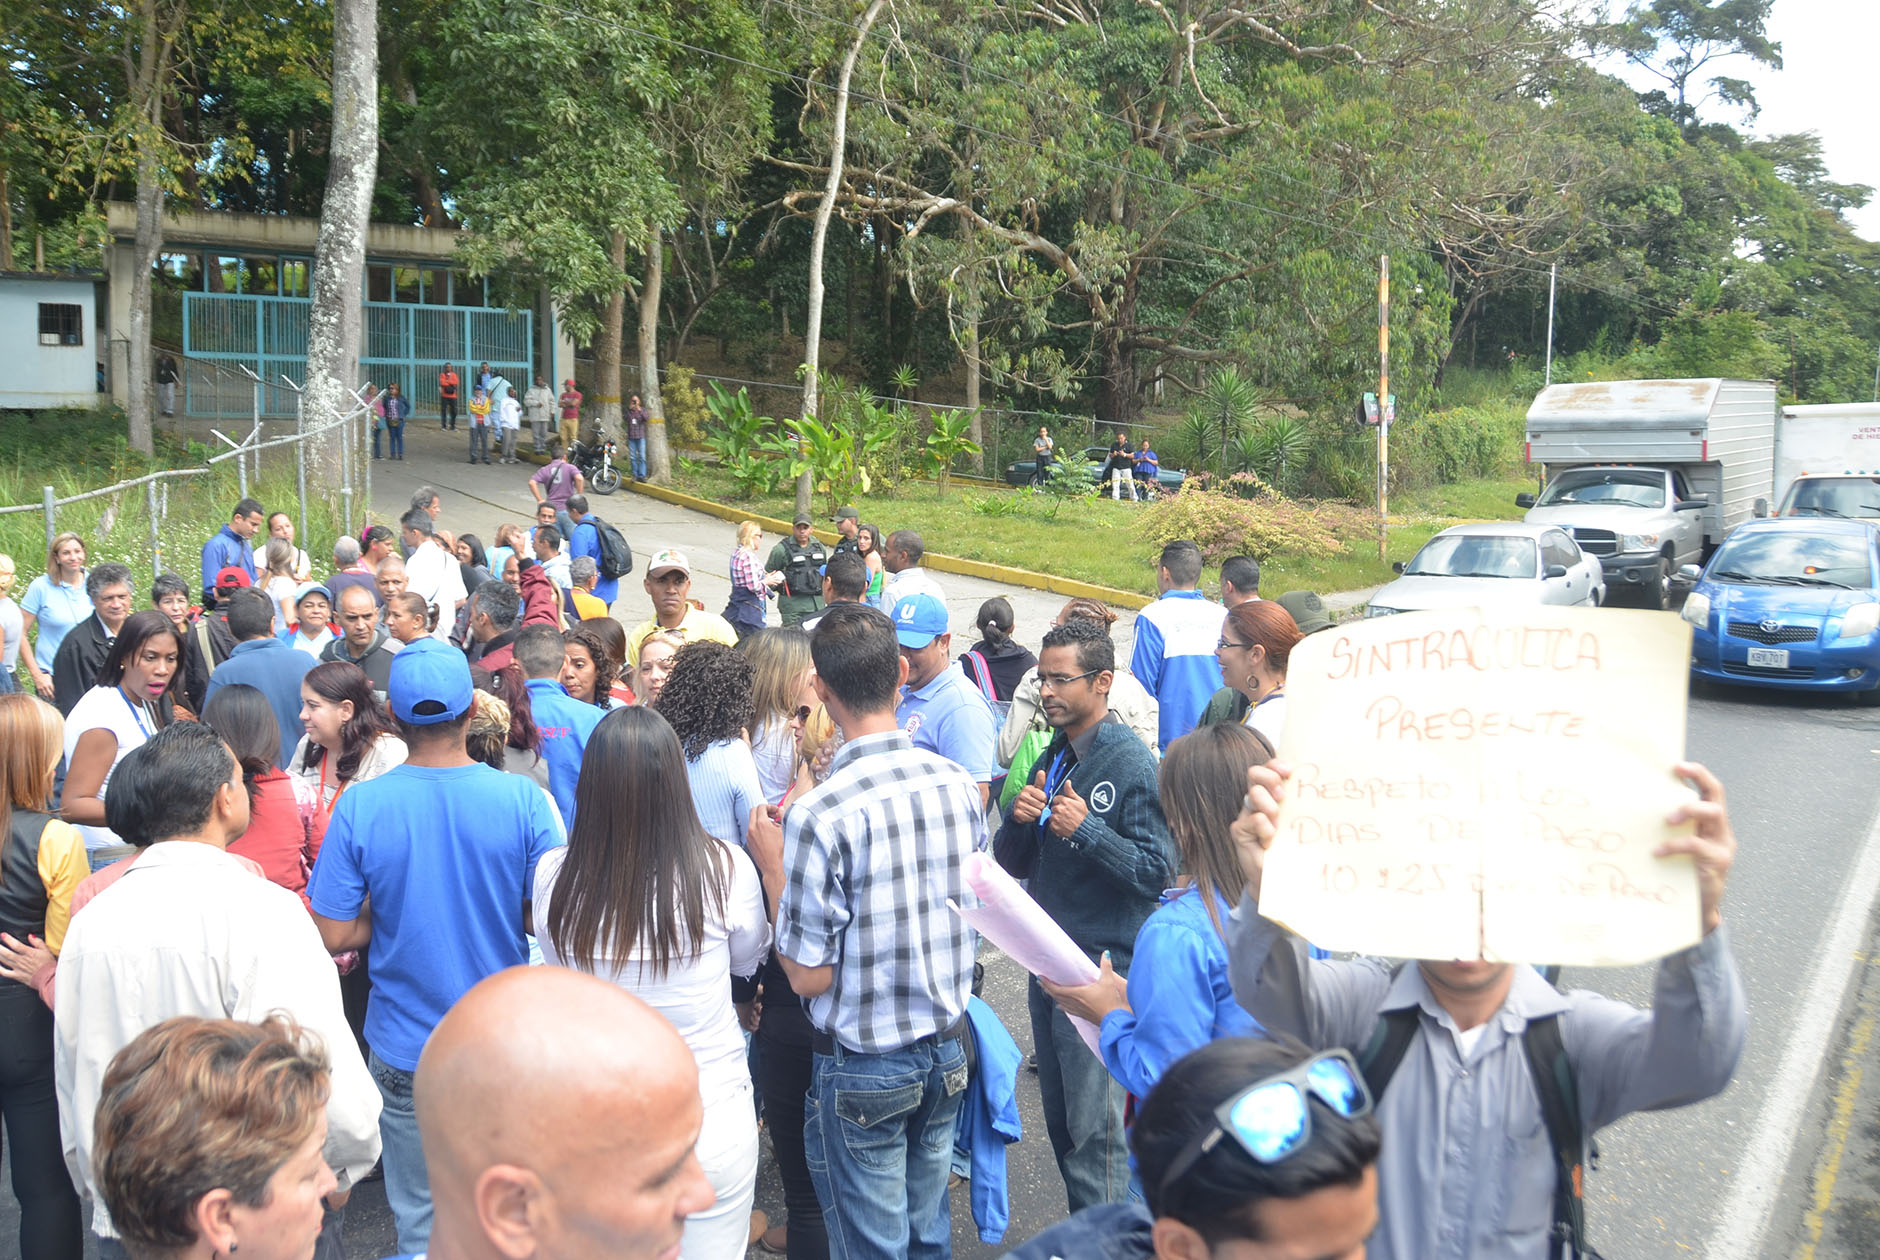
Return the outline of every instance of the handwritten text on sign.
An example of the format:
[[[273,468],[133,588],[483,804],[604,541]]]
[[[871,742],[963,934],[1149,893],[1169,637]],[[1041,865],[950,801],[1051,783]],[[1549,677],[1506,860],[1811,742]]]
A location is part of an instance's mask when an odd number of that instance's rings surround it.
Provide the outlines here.
[[[1586,965],[1624,964],[1654,959],[1699,939],[1698,896],[1691,862],[1650,856],[1669,832],[1663,818],[1688,792],[1670,773],[1684,746],[1690,628],[1677,619],[1644,611],[1529,608],[1404,614],[1327,630],[1302,641],[1291,654],[1288,712],[1279,755],[1296,770],[1263,875],[1261,911],[1323,947],[1399,957],[1475,958]]]

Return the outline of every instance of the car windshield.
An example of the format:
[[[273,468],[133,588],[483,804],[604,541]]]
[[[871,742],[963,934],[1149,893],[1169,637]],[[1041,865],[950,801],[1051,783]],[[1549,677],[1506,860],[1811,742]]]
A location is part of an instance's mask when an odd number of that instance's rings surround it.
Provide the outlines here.
[[[1594,468],[1569,470],[1558,475],[1548,486],[1537,502],[1540,507],[1574,504],[1610,504],[1646,508],[1662,508],[1667,504],[1663,475],[1640,470]]]
[[[1880,478],[1858,478],[1824,477],[1799,480],[1793,484],[1781,512],[1785,516],[1822,516],[1846,518],[1880,518]]]
[[[1727,539],[1714,557],[1706,574],[1714,579],[1755,584],[1868,588],[1872,585],[1871,545],[1862,538],[1794,532],[1759,531]]]
[[[1534,540],[1523,537],[1470,535],[1440,535],[1425,545],[1405,569],[1405,575],[1530,579],[1538,577],[1537,550]]]

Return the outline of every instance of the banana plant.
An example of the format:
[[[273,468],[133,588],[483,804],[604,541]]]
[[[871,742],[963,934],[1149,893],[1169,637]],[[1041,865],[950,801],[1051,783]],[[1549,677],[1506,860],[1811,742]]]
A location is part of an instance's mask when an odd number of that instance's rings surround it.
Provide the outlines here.
[[[856,492],[867,493],[872,483],[866,468],[857,462],[853,439],[841,429],[823,424],[813,416],[788,419],[784,423],[792,439],[789,443],[789,474],[795,478],[810,473],[812,487],[828,496],[828,508],[832,515],[841,503],[855,496]]]
[[[937,475],[939,496],[944,497],[949,485],[952,463],[958,456],[978,454],[982,447],[969,436],[978,412],[971,410],[936,411],[933,416],[933,427],[926,441],[924,457],[926,463]]]

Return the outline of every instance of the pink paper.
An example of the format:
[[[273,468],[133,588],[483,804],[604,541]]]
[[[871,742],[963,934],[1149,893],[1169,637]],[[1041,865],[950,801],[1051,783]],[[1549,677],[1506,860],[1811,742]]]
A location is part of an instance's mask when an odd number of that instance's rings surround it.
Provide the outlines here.
[[[1087,956],[989,853],[976,851],[966,858],[963,871],[966,883],[981,904],[968,910],[948,901],[955,913],[1033,975],[1062,986],[1086,985],[1098,979],[1099,971]],[[1071,1021],[1093,1053],[1101,1057],[1098,1028],[1087,1021],[1071,1015]]]

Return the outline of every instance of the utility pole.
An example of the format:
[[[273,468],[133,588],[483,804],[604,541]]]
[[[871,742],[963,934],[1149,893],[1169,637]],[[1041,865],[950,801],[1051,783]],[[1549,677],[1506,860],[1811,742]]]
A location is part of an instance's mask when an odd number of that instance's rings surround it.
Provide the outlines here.
[[[1551,366],[1553,350],[1557,263],[1550,264],[1550,275],[1545,363],[1544,386],[1551,386]]]
[[[1378,290],[1380,371],[1378,393],[1377,482],[1377,508],[1378,514],[1377,535],[1379,563],[1385,563],[1387,556],[1387,512],[1388,432],[1391,415],[1389,400],[1389,256],[1380,255],[1380,270]]]

